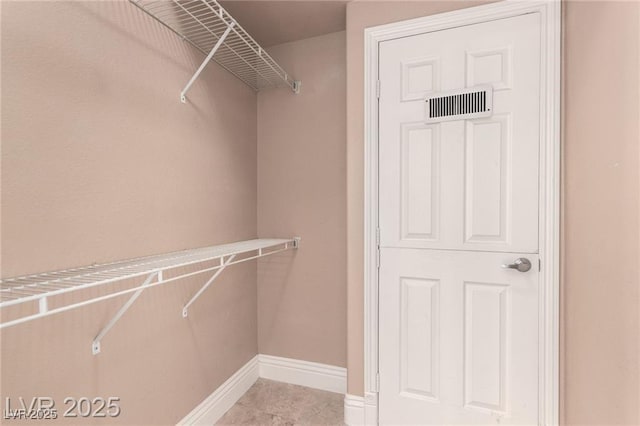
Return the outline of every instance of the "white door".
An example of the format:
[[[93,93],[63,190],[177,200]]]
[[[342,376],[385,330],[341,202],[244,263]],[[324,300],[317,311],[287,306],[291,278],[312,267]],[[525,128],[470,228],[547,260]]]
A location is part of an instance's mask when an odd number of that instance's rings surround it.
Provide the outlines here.
[[[379,53],[380,98],[379,103],[380,242],[381,252],[379,280],[379,361],[380,377],[379,410],[380,424],[538,424],[538,311],[539,291],[538,232],[540,116],[540,16],[535,13],[383,42]],[[430,93],[476,86],[484,83],[494,86],[492,117],[425,124],[424,97]],[[533,266],[526,272],[501,267],[526,258]]]

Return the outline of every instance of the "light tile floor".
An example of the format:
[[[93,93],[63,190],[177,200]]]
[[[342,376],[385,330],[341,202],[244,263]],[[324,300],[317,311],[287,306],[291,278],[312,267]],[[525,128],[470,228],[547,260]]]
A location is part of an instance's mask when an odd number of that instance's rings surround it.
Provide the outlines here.
[[[262,379],[259,379],[235,405],[218,421],[217,425],[260,425],[343,425],[343,395],[309,388]]]

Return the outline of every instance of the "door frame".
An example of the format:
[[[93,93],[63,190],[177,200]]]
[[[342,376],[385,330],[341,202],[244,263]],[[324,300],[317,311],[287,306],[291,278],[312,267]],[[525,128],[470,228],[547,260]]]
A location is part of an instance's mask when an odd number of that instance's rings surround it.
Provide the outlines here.
[[[539,201],[539,254],[543,268],[540,274],[540,283],[544,291],[539,306],[539,362],[539,418],[544,425],[557,425],[559,421],[559,265],[560,184],[561,38],[561,4],[559,0],[538,0],[530,1],[507,0],[494,3],[364,29],[364,54],[365,65],[364,92],[365,121],[364,138],[365,189],[364,198],[364,373],[365,383],[364,408],[365,424],[378,424],[378,326],[379,316],[378,293],[378,170],[378,82],[379,44],[384,41],[531,13],[540,13],[541,19],[541,127]]]

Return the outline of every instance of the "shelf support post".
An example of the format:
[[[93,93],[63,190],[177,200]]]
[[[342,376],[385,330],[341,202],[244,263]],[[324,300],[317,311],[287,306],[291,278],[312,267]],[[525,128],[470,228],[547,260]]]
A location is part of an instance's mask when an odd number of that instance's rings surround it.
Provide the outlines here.
[[[186,318],[188,315],[188,309],[191,304],[195,302],[195,301],[215,280],[228,265],[232,262],[236,255],[231,255],[225,262],[221,257],[221,261],[220,268],[215,273],[204,285],[189,301],[183,308],[182,313],[183,318]]]
[[[186,94],[192,85],[208,63],[213,57],[216,52],[225,40],[228,35],[233,28],[235,23],[231,22],[228,26],[226,30],[218,40],[210,52],[195,73],[191,78],[181,93],[181,102],[186,104]]]
[[[117,322],[125,313],[146,288],[150,285],[155,277],[158,277],[158,282],[162,281],[162,271],[153,271],[146,279],[141,286],[120,309],[110,321],[99,333],[94,339],[92,343],[92,352],[94,356],[101,352],[101,341],[104,337]]]
[[[39,313],[42,314],[46,314],[46,313],[48,310],[48,300],[47,296],[45,296],[39,299]]]

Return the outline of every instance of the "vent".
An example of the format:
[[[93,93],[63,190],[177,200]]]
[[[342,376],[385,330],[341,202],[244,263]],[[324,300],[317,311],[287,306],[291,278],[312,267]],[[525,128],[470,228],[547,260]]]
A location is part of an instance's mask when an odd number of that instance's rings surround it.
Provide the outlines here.
[[[476,86],[476,87],[432,94],[425,99],[426,114],[425,115],[425,121],[429,123],[456,120],[460,120],[487,117],[492,115],[492,86]]]

